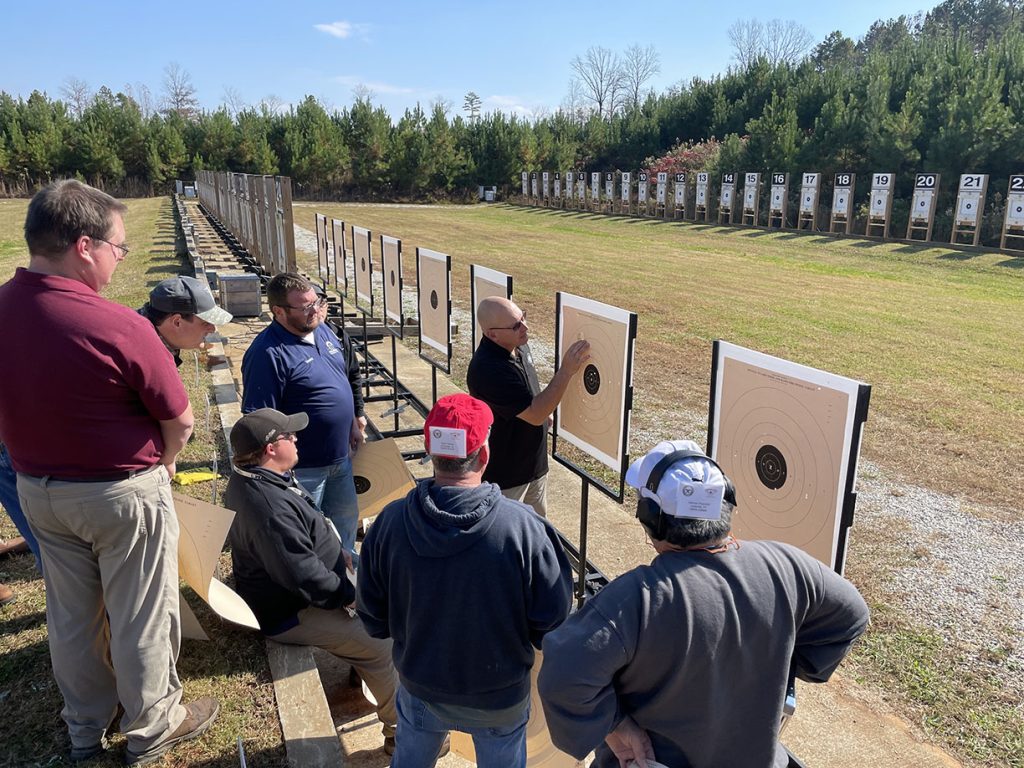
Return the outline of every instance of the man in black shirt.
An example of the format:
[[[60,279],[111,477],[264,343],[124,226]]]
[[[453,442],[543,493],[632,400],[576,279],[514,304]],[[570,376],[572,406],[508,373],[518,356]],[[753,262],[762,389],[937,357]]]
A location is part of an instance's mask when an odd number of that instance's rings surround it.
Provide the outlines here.
[[[497,484],[505,496],[530,505],[540,516],[546,516],[546,482],[548,469],[546,435],[549,418],[564,395],[570,382],[590,356],[590,344],[584,340],[574,342],[564,354],[561,365],[546,388],[541,391],[527,343],[529,330],[524,312],[513,302],[499,297],[487,297],[479,303],[476,315],[484,334],[468,368],[467,379],[470,394],[488,404],[495,416],[490,438],[491,458],[483,477],[484,481]]]

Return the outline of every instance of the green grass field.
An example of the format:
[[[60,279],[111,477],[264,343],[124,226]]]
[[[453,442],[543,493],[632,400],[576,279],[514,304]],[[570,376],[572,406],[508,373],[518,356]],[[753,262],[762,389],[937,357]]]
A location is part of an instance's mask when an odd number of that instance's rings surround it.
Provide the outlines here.
[[[661,412],[683,408],[706,412],[710,381],[711,341],[721,339],[869,383],[873,392],[863,448],[864,456],[899,472],[907,481],[997,504],[1015,507],[1024,495],[1024,371],[1024,258],[1003,254],[977,253],[793,232],[773,232],[507,206],[442,207],[297,205],[295,223],[314,230],[314,211],[403,240],[407,275],[413,274],[416,245],[451,254],[454,301],[469,306],[468,264],[477,263],[513,274],[516,300],[528,313],[535,336],[554,338],[554,292],[567,291],[635,311],[639,316],[635,383],[639,405],[633,418],[640,427],[655,427]],[[633,444],[634,453],[649,447]],[[463,370],[468,360],[454,361]]]

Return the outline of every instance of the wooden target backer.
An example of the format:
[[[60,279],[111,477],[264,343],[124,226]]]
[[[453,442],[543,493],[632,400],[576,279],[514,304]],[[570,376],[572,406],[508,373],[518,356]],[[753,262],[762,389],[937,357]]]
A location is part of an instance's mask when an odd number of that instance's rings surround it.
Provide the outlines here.
[[[1021,250],[1024,246],[1024,174],[1018,174],[1009,176],[1007,197],[1003,228],[1000,245],[1001,250]],[[1012,243],[1012,247],[1007,243]]]
[[[854,489],[863,424],[866,420],[870,387],[863,383],[716,340],[713,349],[709,452],[735,484],[738,504],[732,527],[739,538],[781,541],[796,546],[842,574],[848,529],[852,522],[856,496]]]
[[[909,214],[906,239],[920,239],[917,235],[923,235],[923,241],[931,241],[935,211],[935,200],[939,189],[940,175],[931,173],[917,173],[915,177],[915,182]]]
[[[334,288],[340,295],[347,298],[349,287],[349,275],[347,245],[345,236],[346,226],[344,221],[332,218],[331,223],[333,238],[334,278]]]
[[[571,294],[559,292],[556,296],[558,329],[556,359],[560,360],[565,351],[577,340],[587,340],[590,344],[590,358],[570,383],[556,411],[556,430],[558,435],[615,471],[623,469],[628,440],[628,415],[631,404],[631,367],[636,318],[634,313]]]
[[[892,198],[892,193],[894,185],[894,175],[890,173],[874,173],[872,177],[867,225],[865,234],[869,237],[879,237],[883,239],[888,239],[891,216]]]
[[[771,174],[771,185],[769,197],[769,208],[768,227],[786,228],[787,224],[788,198],[789,174],[776,172]]]
[[[697,172],[696,177],[695,204],[695,220],[707,221],[710,207],[709,186],[709,174],[706,172]]]
[[[356,307],[371,319],[374,315],[374,304],[372,286],[371,230],[352,225],[354,279],[356,292]]]
[[[477,315],[477,310],[481,300],[488,297],[498,297],[511,300],[512,295],[513,281],[511,275],[482,266],[470,264],[470,273],[473,339],[473,350],[478,347],[483,335],[484,330],[478,320]]]
[[[328,220],[326,216],[315,212],[315,225],[317,241],[317,252],[318,270],[317,279],[325,286],[329,278],[327,274],[330,270],[329,262],[331,249],[329,239]]]
[[[742,201],[742,209],[741,224],[753,226],[758,226],[761,184],[760,173],[748,172],[744,174],[744,183]]]
[[[817,230],[817,215],[819,203],[819,195],[821,174],[817,172],[806,172],[801,174],[801,186],[798,213],[797,229],[807,229],[813,231]]]
[[[833,201],[830,228],[830,232],[836,233],[840,227],[843,234],[850,234],[852,225],[853,198],[856,175],[849,172],[836,173],[834,178]]]
[[[533,203],[536,204],[539,197],[538,180],[538,176],[537,172],[531,172],[531,196],[533,199]]]
[[[445,369],[450,368],[451,350],[451,292],[450,287],[451,259],[449,255],[418,246],[416,250],[417,268],[417,303],[419,319],[419,353],[422,358],[424,344],[445,356]]]
[[[521,189],[523,198],[528,198],[529,180],[529,173],[526,171],[522,171],[521,175],[522,191]]]
[[[733,210],[736,200],[737,174],[733,173],[725,173],[722,177],[722,186],[720,191],[719,210],[719,214],[718,218],[719,224],[735,223],[733,215]]]
[[[402,456],[395,438],[389,438],[364,443],[352,455],[352,467],[353,481],[356,489],[360,520],[377,515],[387,504],[403,497],[415,487],[415,482]]]
[[[962,174],[960,178],[950,242],[954,244],[960,243],[961,237],[971,237],[971,245],[975,246],[979,245],[982,215],[984,208],[989,178],[987,174]]]
[[[404,328],[402,251],[400,240],[391,236],[380,235],[380,246],[382,257],[382,279],[384,306],[384,323],[386,328],[399,338],[403,338]]]
[[[686,173],[674,173],[673,208],[673,219],[677,218],[684,219],[686,211],[687,187],[687,177]],[[663,198],[665,192],[662,186],[662,182],[659,181],[659,187]]]
[[[590,199],[591,210],[598,211],[600,208],[600,192],[601,176],[600,172],[591,172]]]
[[[648,212],[648,199],[649,195],[648,188],[649,182],[647,172],[642,171],[638,173],[638,190],[637,194],[638,206],[638,213],[642,210],[645,216]]]

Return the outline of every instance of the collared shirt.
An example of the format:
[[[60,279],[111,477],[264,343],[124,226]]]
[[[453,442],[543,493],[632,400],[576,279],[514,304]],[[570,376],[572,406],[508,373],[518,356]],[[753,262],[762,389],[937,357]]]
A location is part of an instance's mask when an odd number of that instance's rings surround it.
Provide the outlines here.
[[[512,353],[484,336],[473,356],[467,372],[467,383],[471,395],[487,403],[494,416],[489,444],[491,457],[483,477],[485,481],[496,483],[504,489],[526,484],[546,474],[548,470],[546,429],[544,425],[535,426],[519,418],[518,414],[527,409],[540,389],[528,345],[519,348]]]

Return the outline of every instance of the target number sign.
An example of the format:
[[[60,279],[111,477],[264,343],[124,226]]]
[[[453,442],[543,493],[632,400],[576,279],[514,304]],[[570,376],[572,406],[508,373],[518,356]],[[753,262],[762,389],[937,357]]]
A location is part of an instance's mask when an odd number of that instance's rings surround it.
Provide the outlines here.
[[[937,183],[937,178],[935,174],[917,174],[915,180],[915,189],[926,189],[935,190]]]
[[[960,178],[959,191],[980,191],[984,186],[987,175],[979,174],[963,174]]]
[[[599,200],[600,194],[600,172],[591,172],[591,199],[595,201]]]
[[[1024,175],[1011,175],[1009,182],[1009,190],[1007,198],[1007,207],[1006,222],[1007,226],[1020,227],[1024,227]]]
[[[522,186],[522,193],[525,197],[528,193],[528,171],[523,171],[521,176]]]
[[[875,173],[872,177],[872,189],[885,189],[887,190],[892,188],[893,180],[892,174],[886,173]]]
[[[648,199],[648,177],[647,173],[641,172],[638,175],[638,200],[642,203],[646,203]]]
[[[623,172],[621,175],[621,199],[623,203],[630,203],[631,181],[631,172]]]

